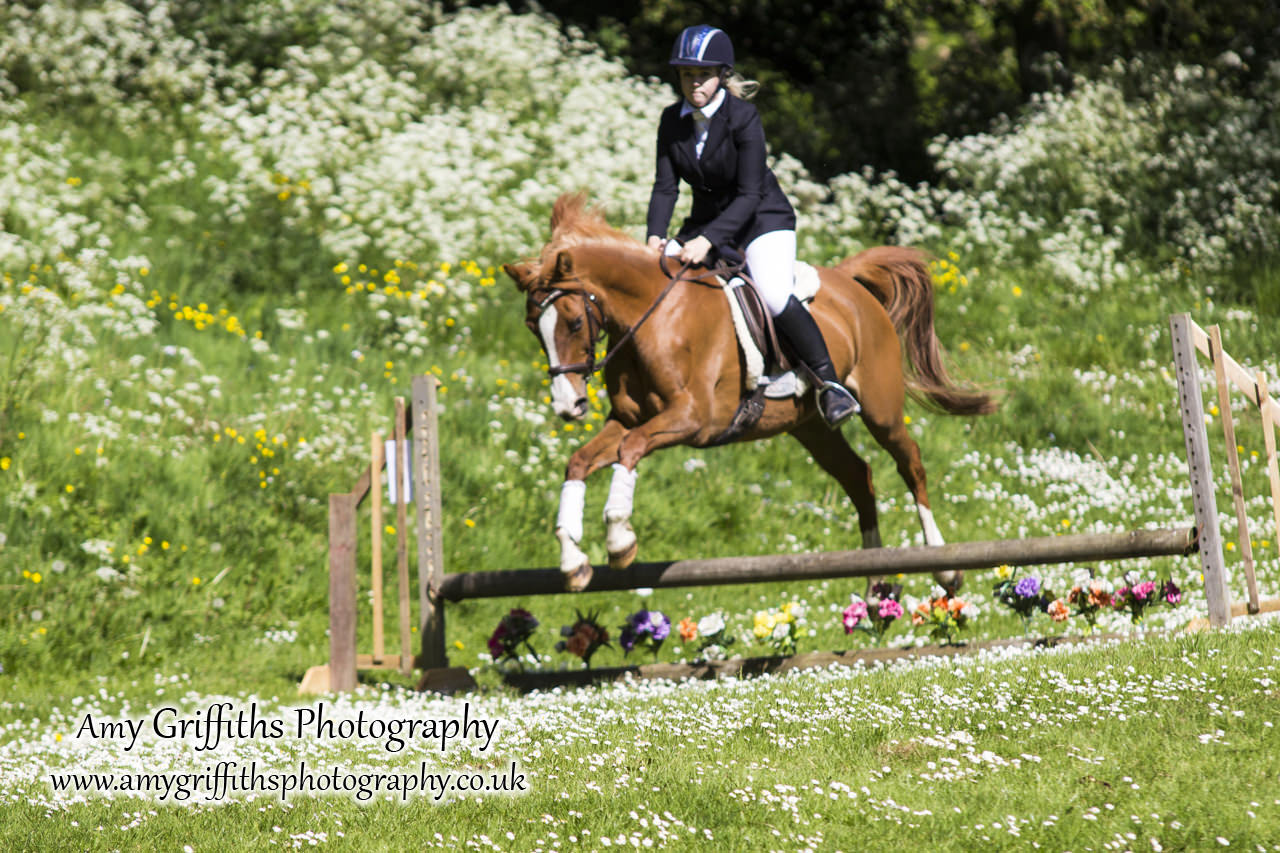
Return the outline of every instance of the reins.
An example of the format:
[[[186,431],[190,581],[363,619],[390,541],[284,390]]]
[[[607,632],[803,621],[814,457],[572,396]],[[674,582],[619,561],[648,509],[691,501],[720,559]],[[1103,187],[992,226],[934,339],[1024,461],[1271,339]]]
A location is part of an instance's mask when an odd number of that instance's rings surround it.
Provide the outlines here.
[[[586,361],[549,367],[548,374],[552,377],[568,373],[580,373],[588,377],[597,370],[603,370],[608,363],[634,336],[679,282],[686,281],[710,287],[719,287],[723,285],[709,283],[703,279],[708,276],[731,276],[740,272],[746,265],[742,263],[733,264],[723,263],[707,269],[705,273],[697,278],[685,277],[692,265],[686,261],[673,276],[667,265],[667,257],[664,253],[659,259],[659,266],[669,280],[665,287],[636,322],[630,326],[617,342],[611,347],[597,364],[595,357],[595,346],[604,328],[605,318],[603,309],[595,296],[584,287],[569,289],[555,287],[538,304],[539,313],[560,299],[576,293],[583,299],[583,312],[587,318],[590,343]],[[591,305],[600,313],[598,321],[592,310]]]

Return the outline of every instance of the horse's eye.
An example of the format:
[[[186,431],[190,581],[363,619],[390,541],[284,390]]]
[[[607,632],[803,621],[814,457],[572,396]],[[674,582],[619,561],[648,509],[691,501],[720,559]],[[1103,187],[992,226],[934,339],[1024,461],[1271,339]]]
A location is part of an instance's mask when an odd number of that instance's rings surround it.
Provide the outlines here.
[[[580,318],[575,318],[568,321],[567,324],[570,333],[576,333],[580,331],[583,325],[583,320]]]

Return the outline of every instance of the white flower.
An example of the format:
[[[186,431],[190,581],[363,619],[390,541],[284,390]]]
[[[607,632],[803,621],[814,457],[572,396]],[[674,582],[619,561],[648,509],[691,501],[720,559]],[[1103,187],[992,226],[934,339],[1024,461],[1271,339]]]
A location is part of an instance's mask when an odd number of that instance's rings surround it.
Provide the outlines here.
[[[120,579],[121,575],[113,567],[103,565],[94,572],[103,582],[112,582]]]
[[[774,627],[771,635],[773,640],[777,641],[786,639],[790,633],[792,623],[788,622],[779,622]]]
[[[697,629],[700,635],[705,636],[712,636],[724,630],[725,624],[721,614],[717,613],[713,613],[702,618],[697,624]]]
[[[685,471],[691,473],[695,471],[706,467],[706,463],[703,459],[697,458],[690,458],[683,463],[683,467]]]

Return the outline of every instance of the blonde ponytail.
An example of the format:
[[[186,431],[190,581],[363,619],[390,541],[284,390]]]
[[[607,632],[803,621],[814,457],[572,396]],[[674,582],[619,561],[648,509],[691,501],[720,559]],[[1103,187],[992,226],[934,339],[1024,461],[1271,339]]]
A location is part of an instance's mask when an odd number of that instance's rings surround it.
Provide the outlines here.
[[[739,72],[729,70],[722,79],[722,85],[735,97],[745,100],[749,100],[755,96],[761,86],[757,81],[745,79]]]

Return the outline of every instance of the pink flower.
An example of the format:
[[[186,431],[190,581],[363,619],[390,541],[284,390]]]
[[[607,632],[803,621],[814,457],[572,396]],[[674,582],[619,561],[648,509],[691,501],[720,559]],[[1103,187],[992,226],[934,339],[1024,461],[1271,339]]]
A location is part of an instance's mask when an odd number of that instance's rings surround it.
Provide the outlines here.
[[[1137,599],[1141,601],[1147,601],[1153,597],[1157,587],[1154,581],[1147,581],[1137,584],[1132,587],[1131,594]]]
[[[863,619],[867,617],[868,613],[867,606],[864,601],[858,600],[853,602],[842,612],[842,620],[846,633],[851,633]]]
[[[898,601],[891,599],[885,599],[880,602],[879,609],[879,617],[882,619],[895,619],[903,615],[904,611],[901,605]]]

